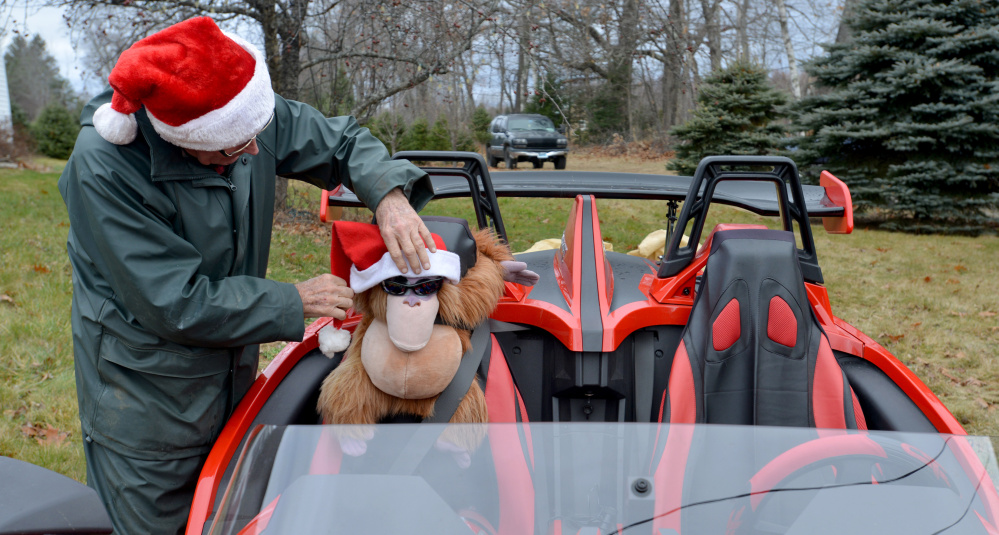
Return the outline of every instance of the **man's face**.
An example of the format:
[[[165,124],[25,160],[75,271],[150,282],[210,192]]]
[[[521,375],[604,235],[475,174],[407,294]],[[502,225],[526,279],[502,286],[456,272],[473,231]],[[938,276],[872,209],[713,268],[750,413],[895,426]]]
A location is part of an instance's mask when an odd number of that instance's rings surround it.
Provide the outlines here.
[[[219,151],[207,151],[188,149],[183,149],[189,154],[197,159],[200,164],[208,166],[221,165],[225,166],[236,162],[243,154],[254,155],[258,154],[259,149],[255,138],[240,151],[240,146],[232,147],[225,149],[226,153],[231,154],[231,156],[226,156]]]

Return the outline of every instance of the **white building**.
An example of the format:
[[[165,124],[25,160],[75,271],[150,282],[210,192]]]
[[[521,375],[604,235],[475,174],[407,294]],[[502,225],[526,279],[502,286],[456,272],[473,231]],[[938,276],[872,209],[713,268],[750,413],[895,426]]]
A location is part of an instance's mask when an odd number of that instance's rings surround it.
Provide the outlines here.
[[[4,54],[0,51],[0,129],[5,130],[4,134],[8,142],[11,142],[13,138],[12,121],[12,114],[9,95],[8,84],[6,76],[6,71],[4,59]]]

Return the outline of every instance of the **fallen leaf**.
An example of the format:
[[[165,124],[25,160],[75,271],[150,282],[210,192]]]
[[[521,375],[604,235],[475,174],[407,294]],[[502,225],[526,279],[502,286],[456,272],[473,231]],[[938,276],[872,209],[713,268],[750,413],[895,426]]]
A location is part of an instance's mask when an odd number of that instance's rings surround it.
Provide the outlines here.
[[[51,374],[47,372],[43,374],[41,378],[42,381],[49,380],[53,378],[52,374]]]
[[[981,398],[976,398],[976,402],[980,407],[984,409],[988,409],[991,405],[983,399]]]
[[[953,269],[958,272],[964,272],[968,271],[968,267],[967,269],[965,266],[958,264],[960,265],[955,265]]]
[[[911,324],[911,327],[915,328],[921,326],[922,322],[918,322]]]
[[[50,272],[49,268],[48,268],[44,265],[38,264],[34,264],[33,268],[35,272],[45,274]]]
[[[954,383],[959,384],[960,380],[958,379],[950,373],[945,369],[944,368],[940,368],[939,370],[941,374],[948,378],[949,379]]]
[[[21,427],[21,431],[23,435],[29,438],[34,438],[39,445],[51,445],[58,446],[62,444],[69,435],[67,431],[61,431],[49,424],[44,427],[29,424]]]
[[[959,280],[955,279],[947,279],[947,284],[959,284],[960,282]]]
[[[892,343],[896,343],[900,340],[905,337],[905,334],[892,335],[886,333],[884,336],[889,339]]]
[[[42,430],[39,436],[35,437],[36,441],[41,445],[49,445],[60,446],[68,438],[69,433],[65,431],[60,431],[49,424],[46,428]]]
[[[992,317],[996,316],[997,313],[992,311],[984,311],[977,314],[981,317]]]
[[[928,283],[932,281],[932,280],[931,276],[926,276],[923,281]]]
[[[968,379],[963,380],[962,385],[967,386],[971,386],[978,387],[983,386],[983,382],[975,378],[968,378]]]
[[[962,359],[966,357],[965,353],[961,352],[963,351],[958,351],[958,352],[951,354],[953,353],[945,353],[945,358],[955,358]]]
[[[8,303],[9,304],[13,306],[16,306],[14,299],[9,296],[5,294],[0,294],[0,302]]]
[[[26,406],[22,406],[17,409],[8,409],[4,411],[4,415],[9,418],[13,419],[22,415],[26,413],[28,409]]]
[[[954,311],[950,311],[949,314],[953,316],[962,317],[966,316],[967,314],[968,313]]]
[[[891,250],[890,248],[880,247],[879,247],[876,249],[880,252],[885,253]]]

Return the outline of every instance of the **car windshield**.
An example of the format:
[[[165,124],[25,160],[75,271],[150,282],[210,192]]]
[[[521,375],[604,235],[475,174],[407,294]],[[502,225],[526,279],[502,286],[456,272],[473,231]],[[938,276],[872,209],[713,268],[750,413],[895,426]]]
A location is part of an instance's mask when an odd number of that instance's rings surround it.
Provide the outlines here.
[[[259,426],[252,430],[211,528],[211,534],[288,533],[538,533],[847,533],[875,531],[901,533],[984,532],[983,523],[996,519],[995,455],[989,438],[927,434],[820,430],[784,427],[591,423],[467,425],[393,424],[364,427],[322,426]],[[469,452],[454,444],[480,444]]]
[[[525,130],[534,131],[555,132],[555,127],[552,121],[545,117],[510,117],[508,127],[511,130]]]

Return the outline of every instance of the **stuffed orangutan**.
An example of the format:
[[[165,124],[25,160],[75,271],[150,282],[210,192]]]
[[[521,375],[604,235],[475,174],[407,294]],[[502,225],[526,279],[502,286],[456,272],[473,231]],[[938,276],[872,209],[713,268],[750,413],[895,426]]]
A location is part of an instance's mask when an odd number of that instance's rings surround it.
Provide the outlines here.
[[[472,234],[464,220],[427,220],[438,251],[429,254],[431,269],[404,277],[391,259],[376,225],[352,222],[334,222],[331,261],[333,274],[348,280],[355,293],[353,310],[363,314],[341,364],[324,379],[317,408],[325,424],[374,424],[399,416],[415,417],[415,421],[432,416],[438,396],[450,384],[465,353],[470,349],[471,330],[489,317],[504,291],[504,279],[530,286],[539,278],[521,262],[515,262],[508,248],[488,228]],[[475,379],[449,423],[486,423],[488,418],[484,393]],[[455,451],[472,452],[482,440],[483,432],[446,430],[438,446],[453,446]],[[346,346],[343,332],[329,326],[319,333],[321,349],[329,357]],[[363,433],[357,437],[341,437],[345,454],[358,455],[366,450]],[[437,229],[448,232],[451,240],[460,243],[449,252]]]

